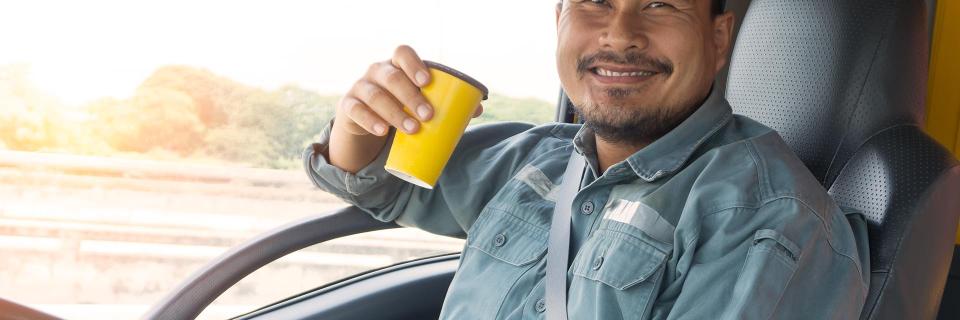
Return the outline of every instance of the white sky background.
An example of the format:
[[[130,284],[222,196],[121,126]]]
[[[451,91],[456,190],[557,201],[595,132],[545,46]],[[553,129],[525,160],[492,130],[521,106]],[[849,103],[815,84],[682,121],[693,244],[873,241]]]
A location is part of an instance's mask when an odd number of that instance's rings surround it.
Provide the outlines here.
[[[517,97],[535,97],[554,103],[559,89],[554,57],[556,42],[554,0],[311,0],[213,1],[191,0],[141,1],[125,0],[62,1],[33,0],[0,3],[0,65],[26,63],[31,65],[31,80],[43,90],[69,104],[78,105],[103,96],[127,97],[157,66],[183,64],[205,68],[244,83],[271,89],[289,82],[326,94],[342,94],[373,62],[388,59],[398,44],[410,44],[426,59],[444,63],[477,78],[494,92]]]

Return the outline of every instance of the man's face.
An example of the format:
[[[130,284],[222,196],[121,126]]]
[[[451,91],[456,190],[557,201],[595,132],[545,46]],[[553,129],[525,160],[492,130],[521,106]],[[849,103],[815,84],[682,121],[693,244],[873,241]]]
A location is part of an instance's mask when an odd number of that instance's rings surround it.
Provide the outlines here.
[[[663,135],[692,113],[708,95],[716,73],[725,65],[733,17],[729,13],[714,17],[711,12],[711,0],[593,0],[565,0],[557,10],[558,43],[557,58],[558,70],[563,87],[586,124],[594,129],[596,135],[605,141],[635,145],[648,143]]]

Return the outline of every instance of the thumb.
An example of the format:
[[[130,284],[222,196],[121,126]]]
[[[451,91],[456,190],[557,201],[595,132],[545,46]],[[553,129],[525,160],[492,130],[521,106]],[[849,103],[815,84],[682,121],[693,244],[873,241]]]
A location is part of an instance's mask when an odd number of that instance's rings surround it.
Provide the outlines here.
[[[479,117],[483,112],[483,106],[482,104],[477,107],[475,112],[473,116],[473,118]]]

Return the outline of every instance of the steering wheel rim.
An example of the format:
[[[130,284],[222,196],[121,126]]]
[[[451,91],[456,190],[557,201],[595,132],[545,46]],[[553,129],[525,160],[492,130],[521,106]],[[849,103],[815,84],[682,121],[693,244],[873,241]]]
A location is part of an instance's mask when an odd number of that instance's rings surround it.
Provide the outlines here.
[[[153,307],[144,315],[143,319],[194,319],[211,303],[224,292],[248,275],[269,263],[298,250],[333,239],[360,233],[395,228],[399,228],[397,224],[378,221],[355,206],[351,206],[309,217],[282,226],[262,234],[226,252],[193,274]]]

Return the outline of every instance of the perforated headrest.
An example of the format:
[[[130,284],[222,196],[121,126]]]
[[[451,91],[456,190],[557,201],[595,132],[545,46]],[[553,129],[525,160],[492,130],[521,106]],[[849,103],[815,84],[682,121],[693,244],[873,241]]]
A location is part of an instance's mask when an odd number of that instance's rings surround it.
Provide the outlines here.
[[[923,2],[907,0],[880,1],[876,0],[753,0],[743,23],[732,58],[728,82],[727,97],[736,113],[747,115],[777,130],[823,184],[828,188],[855,151],[870,137],[883,130],[902,124],[919,124],[922,119],[926,91],[928,44]]]

